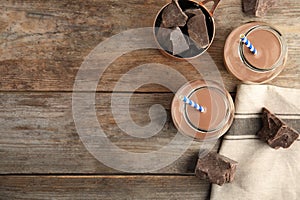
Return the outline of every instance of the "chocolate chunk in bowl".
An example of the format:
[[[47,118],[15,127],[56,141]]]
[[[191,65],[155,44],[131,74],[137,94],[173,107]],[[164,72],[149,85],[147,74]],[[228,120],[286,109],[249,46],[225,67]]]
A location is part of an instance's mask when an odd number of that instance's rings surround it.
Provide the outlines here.
[[[173,30],[168,28],[160,27],[158,28],[157,29],[157,41],[161,44],[162,48],[169,52],[172,52],[173,51],[173,47],[171,39],[171,33]]]
[[[185,37],[179,27],[178,27],[172,31],[170,35],[170,39],[172,42],[173,49],[173,53],[174,55],[178,55],[183,52],[189,49],[189,46],[187,42]]]
[[[168,5],[166,7],[163,11],[162,14],[162,22],[164,26],[164,27],[169,28],[181,26],[183,26],[185,25],[188,18],[188,17],[182,10],[178,3],[178,0],[172,0],[172,2]]]
[[[221,0],[205,0],[202,2],[197,3],[197,2],[189,0],[179,0],[177,1],[173,1],[162,8],[158,13],[155,19],[154,24],[154,35],[159,48],[163,54],[173,58],[185,59],[194,58],[201,55],[203,53],[208,49],[213,41],[215,33],[215,23],[213,18],[213,14],[218,5]],[[166,48],[160,41],[158,33],[159,27],[163,27],[173,29],[179,27],[183,34],[186,38],[186,40],[189,45],[189,49],[185,51],[178,54],[175,53]],[[203,5],[211,1],[215,2],[214,3],[210,11]],[[189,20],[194,17],[196,17],[190,22],[190,26],[191,30],[189,36],[189,28],[187,24]],[[186,17],[185,25],[182,20],[183,18],[182,11]],[[202,21],[198,22],[195,22],[197,18]],[[178,17],[174,17],[174,13],[177,13]],[[201,25],[200,33],[199,30],[199,25]],[[166,12],[170,12],[170,14],[166,14]],[[180,9],[175,4],[179,5]],[[175,21],[171,22],[172,18]],[[205,29],[206,27],[206,31],[202,31]],[[204,33],[204,36],[200,35]],[[204,15],[205,17],[201,16]]]
[[[206,16],[202,13],[197,13],[197,14],[189,19],[187,23],[188,33],[190,38],[196,43],[197,47],[203,48],[203,49],[207,47],[209,44],[209,35],[207,29],[205,17]]]

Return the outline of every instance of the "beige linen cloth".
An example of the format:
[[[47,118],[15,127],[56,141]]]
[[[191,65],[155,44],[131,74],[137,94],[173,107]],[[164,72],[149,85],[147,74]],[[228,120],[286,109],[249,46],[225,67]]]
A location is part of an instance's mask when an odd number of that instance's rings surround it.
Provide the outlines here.
[[[300,199],[300,143],[299,139],[292,144],[290,148],[286,149],[281,148],[277,150],[271,148],[264,142],[258,139],[255,134],[261,127],[261,108],[266,107],[289,125],[299,132],[300,130],[300,89],[295,89],[283,88],[267,85],[239,85],[235,102],[236,110],[235,120],[230,130],[225,136],[219,153],[239,162],[236,173],[235,180],[231,183],[220,186],[213,184],[211,194],[211,199],[216,200],[272,200],[293,200]]]

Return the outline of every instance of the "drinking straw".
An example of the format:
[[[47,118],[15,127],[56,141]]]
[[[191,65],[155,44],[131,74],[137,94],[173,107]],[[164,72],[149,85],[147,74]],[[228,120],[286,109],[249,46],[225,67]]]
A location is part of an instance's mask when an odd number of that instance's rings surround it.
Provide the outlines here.
[[[180,99],[187,104],[188,104],[196,109],[201,112],[204,112],[205,111],[204,107],[201,106],[196,103],[190,99],[185,96],[179,96]]]
[[[240,37],[241,41],[248,47],[251,52],[255,55],[258,53],[256,49],[246,37],[244,34],[241,34]]]

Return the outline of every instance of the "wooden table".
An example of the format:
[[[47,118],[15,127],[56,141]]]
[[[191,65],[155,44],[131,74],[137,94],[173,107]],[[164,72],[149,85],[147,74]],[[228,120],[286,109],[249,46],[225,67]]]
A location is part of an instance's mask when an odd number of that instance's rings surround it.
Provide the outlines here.
[[[70,1],[64,0],[42,1],[26,0],[6,1],[0,0],[0,123],[0,199],[154,199],[209,199],[210,185],[207,181],[195,178],[193,173],[200,143],[194,142],[181,157],[169,166],[151,173],[143,174],[137,173],[133,174],[121,172],[106,166],[93,157],[85,148],[78,136],[72,115],[72,90],[76,74],[84,59],[99,43],[116,34],[134,28],[151,27],[156,14],[167,1],[139,0],[118,1],[114,0],[76,0]],[[144,125],[149,122],[148,111],[151,105],[158,103],[166,108],[168,115],[167,120],[161,132],[152,138],[145,140],[130,137],[120,130],[113,119],[110,107],[111,92],[123,74],[137,66],[155,59],[157,63],[167,63],[171,60],[165,57],[156,49],[129,52],[115,60],[102,76],[97,88],[96,99],[96,109],[99,122],[112,142],[120,147],[129,151],[145,152],[156,150],[169,142],[176,132],[170,117],[170,102],[174,94],[165,88],[154,84],[146,85],[138,89],[131,98],[131,115],[137,124]],[[222,59],[222,52],[226,37],[235,27],[252,20],[264,21],[272,24],[284,33],[288,43],[289,53],[287,65],[283,72],[269,84],[288,87],[300,88],[300,22],[300,5],[297,0],[281,0],[263,19],[251,18],[242,13],[241,0],[222,0],[214,16],[216,23],[216,37],[208,52],[214,60],[222,76],[226,88],[234,95],[236,86],[241,83],[225,70]],[[172,67],[180,72],[189,80],[200,77],[188,63],[178,61]],[[124,90],[116,93],[120,98],[129,92]],[[141,74],[146,80],[148,74]],[[94,91],[82,91],[88,93]]]

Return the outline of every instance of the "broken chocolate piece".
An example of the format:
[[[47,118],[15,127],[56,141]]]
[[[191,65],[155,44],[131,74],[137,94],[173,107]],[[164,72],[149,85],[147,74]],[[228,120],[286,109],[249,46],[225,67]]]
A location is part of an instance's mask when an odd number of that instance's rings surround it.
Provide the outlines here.
[[[189,49],[189,46],[180,28],[178,27],[172,31],[170,35],[170,40],[172,41],[173,51],[173,55],[177,55]]]
[[[275,0],[243,0],[243,10],[246,14],[258,16],[256,17],[262,17],[266,14],[268,10],[270,10],[272,6],[273,6],[277,3],[276,2]]]
[[[213,183],[220,185],[223,185],[224,183],[231,182],[233,181],[237,165],[237,162],[217,153],[210,153],[203,157],[198,159],[197,165],[195,170],[196,176],[201,178],[204,179],[208,178],[212,184]]]
[[[183,12],[190,18],[196,15],[200,15],[204,13],[199,9],[188,9]]]
[[[256,7],[257,9],[258,0],[242,0],[242,4],[243,12],[249,15],[255,15]]]
[[[173,30],[168,28],[158,27],[156,27],[157,31],[156,37],[158,42],[163,49],[169,52],[172,52],[173,51],[173,47],[172,42],[170,39],[171,33]]]
[[[178,0],[172,0],[172,2],[164,8],[163,12],[162,13],[162,22],[165,27],[172,28],[185,25],[188,18],[188,16],[183,12],[178,3]]]
[[[209,37],[206,24],[205,15],[202,13],[200,13],[189,19],[187,24],[188,30],[189,35],[191,39],[195,42],[198,47],[202,48],[206,48],[209,44]]]
[[[277,149],[281,147],[286,148],[290,147],[293,142],[299,137],[299,133],[295,130],[287,126],[287,124],[280,119],[278,118],[268,110],[265,108],[262,109],[263,117],[262,115],[263,126],[262,128],[257,134],[262,140],[267,142],[268,143],[270,147]]]

